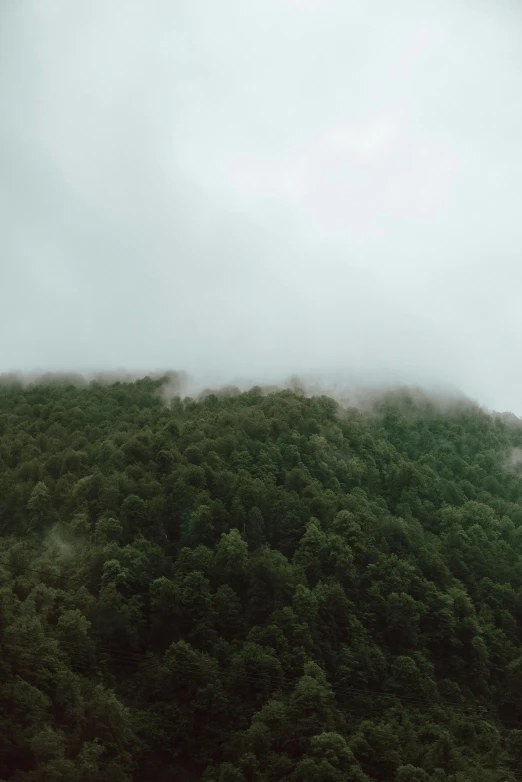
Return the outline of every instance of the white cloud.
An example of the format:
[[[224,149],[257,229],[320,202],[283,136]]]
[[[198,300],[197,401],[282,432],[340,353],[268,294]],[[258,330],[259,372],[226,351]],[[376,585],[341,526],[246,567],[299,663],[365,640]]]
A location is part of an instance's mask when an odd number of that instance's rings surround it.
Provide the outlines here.
[[[417,383],[440,381],[459,386],[485,403],[522,412],[517,364],[520,300],[522,293],[520,204],[522,175],[522,56],[519,46],[522,16],[518,7],[465,2],[303,2],[224,0],[90,3],[82,7],[62,1],[23,0],[0,8],[1,71],[0,180],[0,369],[73,369],[163,366],[231,375],[328,369],[371,377],[406,377]]]

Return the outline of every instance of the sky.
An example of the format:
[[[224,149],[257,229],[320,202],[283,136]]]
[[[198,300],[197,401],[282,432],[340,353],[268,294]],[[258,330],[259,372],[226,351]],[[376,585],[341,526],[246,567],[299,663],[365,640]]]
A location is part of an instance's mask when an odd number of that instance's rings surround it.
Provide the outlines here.
[[[88,0],[13,0],[0,4],[0,372],[178,369],[217,382],[266,382],[290,376],[341,377],[365,384],[408,384],[457,389],[488,407],[522,414],[522,306],[522,8],[518,2],[474,0],[262,0]]]

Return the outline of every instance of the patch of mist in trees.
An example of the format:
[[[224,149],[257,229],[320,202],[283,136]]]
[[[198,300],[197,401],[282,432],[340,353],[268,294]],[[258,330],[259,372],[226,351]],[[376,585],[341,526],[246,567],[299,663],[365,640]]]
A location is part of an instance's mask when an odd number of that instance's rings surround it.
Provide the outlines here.
[[[501,420],[506,426],[511,427],[520,428],[522,425],[522,419],[517,416],[511,412],[504,412],[500,413],[496,411],[493,411],[493,415]]]
[[[118,369],[113,371],[69,372],[64,371],[52,372],[16,372],[0,373],[0,387],[15,388],[28,388],[32,386],[43,386],[58,387],[71,386],[83,388],[93,384],[108,386],[118,383],[131,383],[148,378],[152,380],[159,380],[165,378],[164,396],[168,398],[184,391],[187,381],[186,373],[169,370],[146,371]]]
[[[365,382],[355,375],[326,373],[300,375],[291,373],[287,378],[260,377],[226,378],[186,372],[182,370],[128,370],[121,368],[113,371],[65,372],[13,372],[0,374],[0,387],[25,388],[37,386],[58,387],[74,386],[81,389],[93,385],[108,386],[118,383],[131,383],[141,380],[163,381],[156,392],[168,407],[174,399],[190,398],[199,401],[211,395],[222,399],[253,390],[263,396],[287,390],[306,397],[327,396],[339,404],[338,416],[342,417],[358,412],[379,417],[383,414],[383,408],[392,404],[399,407],[404,418],[413,420],[426,412],[436,413],[442,415],[460,412],[466,409],[478,411],[500,418],[507,426],[522,426],[522,420],[510,412],[499,413],[468,397],[461,390],[433,387],[421,387],[383,381]]]
[[[511,470],[520,471],[520,465],[522,465],[522,449],[515,446],[509,453],[505,460],[504,464],[505,468]]]
[[[442,415],[460,412],[467,409],[476,411],[480,410],[487,411],[477,401],[467,397],[461,392],[453,389],[423,388],[415,386],[372,383],[367,384],[341,377],[337,378],[315,376],[303,376],[294,374],[283,380],[260,383],[253,379],[236,380],[233,384],[217,384],[204,386],[194,378],[188,378],[186,391],[189,396],[199,401],[212,394],[220,398],[231,397],[244,392],[254,390],[262,396],[287,390],[308,398],[319,396],[326,396],[336,401],[339,406],[338,414],[341,418],[356,411],[368,415],[381,416],[383,406],[392,405],[398,406],[406,420],[415,420],[428,411]]]
[[[78,547],[70,533],[66,531],[63,525],[56,524],[52,526],[45,536],[45,545],[53,555],[57,555],[62,559],[69,560],[74,558],[77,553]]]

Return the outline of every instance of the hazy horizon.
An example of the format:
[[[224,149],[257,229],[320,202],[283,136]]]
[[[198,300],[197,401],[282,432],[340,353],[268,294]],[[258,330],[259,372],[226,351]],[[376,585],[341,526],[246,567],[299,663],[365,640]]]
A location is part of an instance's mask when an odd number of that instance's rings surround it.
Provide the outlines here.
[[[520,204],[522,200],[522,9],[512,3],[432,2],[273,0],[253,5],[237,0],[196,0],[75,4],[20,0],[0,6],[0,327],[0,373],[129,371],[134,374],[172,366],[203,385],[284,383],[291,375],[369,387],[414,386],[463,394],[488,408],[522,415],[522,371],[517,361],[522,285]]]

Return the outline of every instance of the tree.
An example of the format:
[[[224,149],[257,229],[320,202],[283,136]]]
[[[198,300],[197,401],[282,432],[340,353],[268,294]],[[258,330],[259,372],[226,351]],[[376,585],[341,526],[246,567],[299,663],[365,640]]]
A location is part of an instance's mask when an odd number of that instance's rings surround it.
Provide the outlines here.
[[[51,506],[51,497],[48,489],[44,482],[39,481],[35,486],[32,491],[27,504],[31,525],[28,529],[29,532],[33,527],[39,527],[47,521],[52,521]]]

